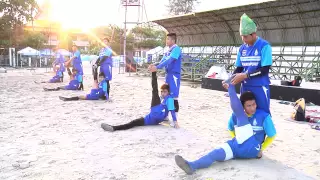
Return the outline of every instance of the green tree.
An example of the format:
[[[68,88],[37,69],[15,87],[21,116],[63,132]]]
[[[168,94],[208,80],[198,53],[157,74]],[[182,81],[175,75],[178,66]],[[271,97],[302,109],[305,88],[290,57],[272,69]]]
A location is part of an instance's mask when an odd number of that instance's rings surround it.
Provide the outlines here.
[[[190,13],[194,10],[195,6],[196,3],[200,3],[199,2],[198,0],[169,0],[169,5],[167,7],[169,11],[169,14],[174,15],[181,15],[185,14]]]
[[[101,42],[100,40],[104,37],[108,37],[111,41],[110,46],[115,53],[119,55],[124,53],[123,52],[124,30],[121,28],[115,25],[112,25],[108,26],[98,27],[92,30],[94,35],[90,36],[90,45],[89,50],[88,50],[90,54],[98,54],[102,46]],[[127,36],[127,41],[126,46],[128,51],[133,50],[133,37],[131,36]]]
[[[156,47],[159,46],[165,46],[165,41],[166,33],[165,31],[156,29],[151,27],[145,27],[135,26],[131,31],[129,35],[130,35],[134,38],[133,43],[135,48],[147,48],[151,49]]]
[[[41,33],[37,32],[25,32],[25,34],[24,38],[21,43],[22,46],[28,46],[35,49],[39,49],[44,48],[45,44],[47,41],[47,37]]]
[[[165,40],[166,32],[164,31],[149,27],[140,27],[138,26],[130,30],[129,30],[126,36],[126,52],[132,51],[137,48],[153,48],[159,46],[165,46]],[[94,54],[98,54],[102,46],[100,40],[101,39],[106,36],[110,38],[111,41],[110,45],[113,51],[118,55],[123,54],[124,33],[124,29],[117,26],[107,26],[103,27],[97,27],[92,31],[94,35],[90,36],[90,46],[87,52],[83,52],[85,53]]]
[[[71,51],[73,43],[71,35],[73,33],[68,32],[64,32],[66,33],[61,34],[59,41],[59,48],[69,50],[67,51]]]
[[[24,22],[31,20],[34,13],[34,12],[38,10],[38,6],[35,0],[1,0],[0,3],[0,36],[1,42],[0,40],[0,45],[8,46],[13,44],[14,40],[14,33],[16,28],[21,26]]]

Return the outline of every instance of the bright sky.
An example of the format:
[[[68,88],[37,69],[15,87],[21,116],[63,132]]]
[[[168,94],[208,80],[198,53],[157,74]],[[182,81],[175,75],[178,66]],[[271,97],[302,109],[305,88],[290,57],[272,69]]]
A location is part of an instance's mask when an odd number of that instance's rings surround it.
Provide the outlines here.
[[[80,28],[85,29],[111,24],[115,24],[123,28],[124,16],[124,9],[120,4],[120,0],[50,0],[52,7],[52,19],[60,21],[65,28]],[[199,0],[200,4],[196,6],[196,11],[204,11],[208,10],[217,9],[261,2],[269,1],[271,0]],[[144,12],[143,21],[150,20],[160,19],[168,17],[167,8],[168,0],[140,0],[141,2],[144,1],[146,12],[148,20]],[[132,22],[137,22],[139,12],[137,7],[128,7],[127,21]],[[45,0],[36,0],[41,5]],[[141,23],[141,17],[140,20]]]

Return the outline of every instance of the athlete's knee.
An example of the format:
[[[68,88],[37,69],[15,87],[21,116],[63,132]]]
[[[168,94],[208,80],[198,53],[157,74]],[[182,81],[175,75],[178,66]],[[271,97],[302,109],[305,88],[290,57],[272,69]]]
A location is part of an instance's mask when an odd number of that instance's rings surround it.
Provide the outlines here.
[[[225,155],[224,160],[223,158],[220,160],[217,161],[226,161],[232,159],[234,156],[233,151],[231,147],[228,143],[225,143],[221,145],[219,149],[219,152],[220,150],[222,154],[224,151]]]

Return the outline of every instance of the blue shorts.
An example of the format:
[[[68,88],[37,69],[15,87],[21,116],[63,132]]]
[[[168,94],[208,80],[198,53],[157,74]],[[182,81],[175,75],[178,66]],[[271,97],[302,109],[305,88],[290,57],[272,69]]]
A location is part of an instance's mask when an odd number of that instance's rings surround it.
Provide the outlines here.
[[[241,94],[246,91],[251,91],[255,96],[256,101],[257,105],[257,108],[260,109],[264,110],[265,112],[270,113],[270,90],[269,85],[263,86],[247,86],[242,84],[241,87]]]
[[[164,121],[164,120],[166,116],[165,112],[161,112],[163,111],[160,109],[159,110],[159,106],[158,106],[151,107],[151,110],[149,114],[145,116],[144,120],[144,124],[147,125],[156,125]]]
[[[110,64],[104,64],[100,66],[100,72],[103,72],[105,76],[105,79],[108,80],[112,80],[112,65]]]
[[[99,89],[91,89],[91,90],[90,94],[87,94],[86,96],[86,100],[98,100],[104,96],[103,90]]]
[[[179,96],[180,84],[181,78],[181,74],[173,74],[167,73],[169,74],[166,74],[165,82],[169,85],[170,90],[170,94],[171,94],[173,98],[178,98]]]
[[[251,136],[251,137],[241,144],[238,144],[238,143],[235,137],[231,140],[227,141],[228,144],[232,150],[234,159],[235,158],[246,159],[252,158],[256,158],[261,150],[261,145],[256,139],[254,136]]]

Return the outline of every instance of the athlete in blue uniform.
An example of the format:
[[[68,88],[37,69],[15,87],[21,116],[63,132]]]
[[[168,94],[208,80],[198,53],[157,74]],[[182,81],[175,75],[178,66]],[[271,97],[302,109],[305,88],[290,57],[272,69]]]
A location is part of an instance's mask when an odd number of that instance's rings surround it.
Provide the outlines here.
[[[188,174],[192,174],[195,170],[209,167],[212,164],[216,161],[224,161],[236,158],[241,158],[245,159],[250,158],[261,158],[263,150],[272,143],[276,135],[276,131],[273,123],[270,114],[260,109],[256,109],[257,106],[255,100],[254,94],[248,91],[243,93],[239,99],[236,93],[234,85],[230,84],[228,90],[230,98],[230,103],[233,113],[228,124],[228,128],[233,139],[228,141],[220,147],[215,149],[208,154],[195,161],[187,161],[182,157],[176,154],[175,160],[177,165]]]
[[[152,72],[152,91],[151,110],[149,114],[144,117],[139,118],[132,121],[126,124],[114,126],[103,123],[102,122],[101,127],[106,131],[110,131],[125,130],[138,126],[157,125],[162,122],[165,121],[166,117],[172,118],[173,123],[169,125],[178,128],[178,124],[177,119],[175,112],[173,99],[169,93],[169,85],[165,84],[161,86],[161,99],[159,96],[157,79],[156,72]]]
[[[104,76],[103,72],[100,72],[99,77],[99,82],[101,83],[98,83],[97,76],[98,78],[97,71],[94,75],[94,80],[93,89],[91,89],[90,93],[84,96],[69,97],[63,97],[61,96],[58,98],[64,101],[68,101],[83,100],[97,100],[101,99],[103,100],[107,99],[107,92],[106,94],[107,88],[107,84],[105,80],[105,76]]]
[[[63,82],[63,76],[62,72],[58,71],[57,71],[55,76],[51,78],[48,82],[40,82],[43,83],[58,83]]]
[[[43,88],[45,92],[46,91],[52,91],[67,90],[80,90],[80,83],[78,79],[77,78],[77,73],[75,69],[72,69],[73,73],[72,78],[69,83],[68,85],[55,88]]]
[[[49,81],[45,81],[37,82],[35,83],[56,83],[63,82],[64,74],[63,74],[65,70],[64,62],[65,60],[62,54],[57,51],[57,48],[54,48],[53,50],[55,53],[55,60],[52,64],[55,72],[56,73],[54,77],[52,77]]]
[[[53,66],[55,69],[56,74],[55,78],[52,78],[52,80],[49,80],[53,83],[57,81],[57,79],[61,79],[57,82],[63,82],[63,80],[65,69],[64,62],[65,64],[65,59],[63,55],[59,52],[57,47],[53,49],[53,50],[55,54],[55,61],[53,62]],[[59,77],[61,78],[58,78]]]
[[[256,32],[257,28],[255,23],[245,14],[241,17],[240,24],[240,34],[244,43],[239,49],[237,56],[236,63],[235,62],[236,70],[232,73],[237,75],[235,77],[232,81],[233,85],[237,84],[241,82],[241,94],[244,92],[249,91],[253,92],[255,95],[258,108],[270,113],[270,90],[269,86],[270,82],[269,77],[269,70],[272,63],[272,49],[269,43],[265,40],[257,36]],[[223,86],[227,88],[225,83]]]
[[[65,63],[67,67],[70,67],[71,64],[73,68],[76,69],[78,74],[77,73],[77,78],[80,82],[80,87],[83,91],[83,68],[82,64],[80,51],[78,49],[76,45],[77,44],[73,44],[72,49],[73,53],[71,58],[69,58],[71,59],[65,62],[67,63]]]
[[[169,85],[170,89],[170,94],[174,99],[175,111],[178,112],[179,110],[179,105],[178,100],[180,88],[181,72],[181,60],[182,56],[180,47],[174,43],[176,43],[176,34],[174,33],[168,33],[167,36],[166,43],[169,48],[169,52],[165,53],[161,61],[157,65],[155,64],[149,66],[149,71],[154,72],[158,70],[156,69],[161,69],[165,66],[166,74],[165,82]]]
[[[105,37],[104,39],[103,37],[103,42],[104,46],[100,51],[98,60],[95,63],[92,68],[93,68],[93,73],[95,70],[96,72],[99,65],[100,67],[100,72],[103,72],[105,76],[105,80],[107,84],[107,94],[109,98],[110,89],[110,85],[109,81],[113,80],[112,79],[112,67],[113,63],[112,56],[112,49],[108,46],[109,44],[109,38]]]

